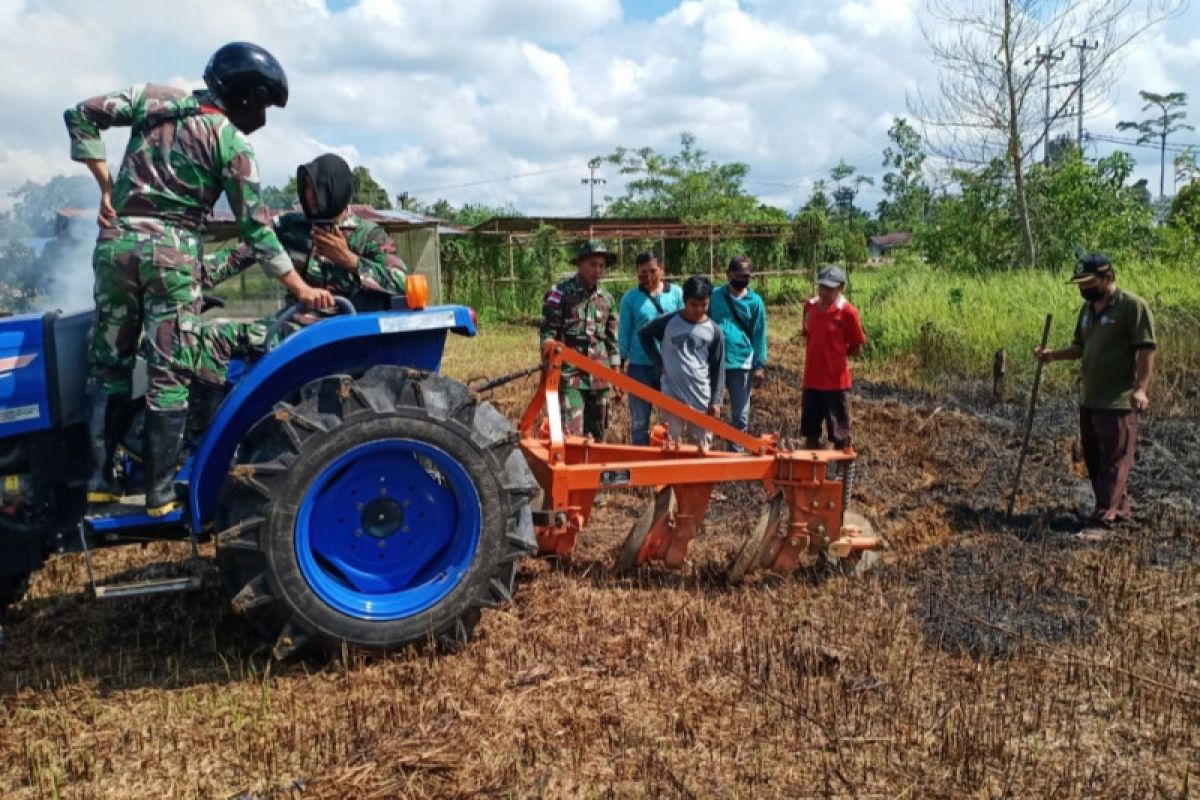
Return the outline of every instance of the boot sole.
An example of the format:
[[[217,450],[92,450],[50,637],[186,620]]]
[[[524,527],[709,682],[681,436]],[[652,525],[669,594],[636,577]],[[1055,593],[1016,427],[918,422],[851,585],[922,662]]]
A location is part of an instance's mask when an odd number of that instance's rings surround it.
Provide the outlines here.
[[[147,506],[146,511],[147,515],[153,517],[162,517],[172,513],[178,508],[178,504],[175,502],[171,502],[161,506],[151,507]]]

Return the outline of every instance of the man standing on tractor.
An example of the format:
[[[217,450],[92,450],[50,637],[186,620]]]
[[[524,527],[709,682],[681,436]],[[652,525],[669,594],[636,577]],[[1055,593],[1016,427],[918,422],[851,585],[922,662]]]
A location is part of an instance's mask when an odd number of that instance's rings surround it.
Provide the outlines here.
[[[649,252],[643,252],[636,257],[638,287],[625,293],[620,303],[619,324],[619,347],[623,370],[633,379],[657,391],[660,387],[662,368],[643,347],[638,332],[642,327],[658,317],[678,311],[684,304],[684,298],[678,286],[664,280],[663,271],[656,256]],[[648,401],[628,395],[631,424],[631,440],[634,445],[648,445],[651,407]]]
[[[708,315],[713,290],[708,277],[692,276],[684,284],[682,294],[685,303],[682,310],[659,317],[641,328],[638,334],[643,349],[662,372],[662,392],[668,396],[714,417],[719,417],[725,379],[723,335],[721,330]],[[663,416],[667,423],[668,434],[672,440],[684,440],[707,450],[712,444],[712,434],[664,411]]]
[[[1078,315],[1072,344],[1060,350],[1035,349],[1035,356],[1043,362],[1081,359],[1080,430],[1085,463],[1095,496],[1095,509],[1088,522],[1107,527],[1131,517],[1131,502],[1127,489],[1137,441],[1138,415],[1149,408],[1147,391],[1152,375],[1156,345],[1153,317],[1145,301],[1133,294],[1118,288],[1110,260],[1101,253],[1088,253],[1077,262],[1071,282],[1077,285],[1084,303]]]
[[[599,283],[605,271],[617,258],[598,240],[588,240],[580,247],[575,260],[577,274],[559,283],[544,296],[540,337],[542,347],[547,341],[556,340],[592,359],[616,369],[620,367],[618,336],[619,321],[613,298]],[[559,390],[563,428],[566,434],[580,436],[586,433],[598,442],[602,441],[608,428],[608,383],[564,364]]]
[[[84,101],[63,113],[71,141],[71,158],[86,165],[101,189],[98,239],[93,258],[96,309],[89,354],[89,434],[94,469],[88,485],[88,502],[113,502],[121,497],[113,476],[113,458],[130,398],[137,345],[143,336],[148,368],[144,462],[146,473],[146,512],[152,516],[164,516],[176,508],[173,479],[186,422],[188,388],[197,360],[201,232],[204,221],[223,191],[227,196],[243,241],[256,251],[267,272],[280,280],[297,298],[317,308],[332,304],[330,293],[307,286],[296,273],[273,230],[260,199],[256,158],[246,135],[265,125],[268,106],[285,107],[289,89],[283,68],[269,52],[251,43],[230,43],[215,51],[204,72],[207,89],[191,93],[163,85],[145,84]],[[114,125],[133,128],[117,179],[111,178],[100,133]]]
[[[818,295],[805,303],[801,330],[807,344],[802,382],[801,421],[800,425],[805,449],[817,449],[820,445],[822,425],[826,428],[830,442],[837,450],[851,447],[851,424],[848,398],[851,380],[848,358],[858,356],[866,340],[857,309],[841,295],[847,279],[844,271],[835,265],[821,269],[818,278]]]
[[[345,160],[335,154],[325,154],[297,168],[296,181],[302,212],[288,212],[277,217],[272,224],[296,271],[307,284],[350,299],[358,311],[375,311],[390,308],[390,296],[406,293],[406,268],[390,235],[380,226],[350,213],[349,206],[353,191],[352,170]],[[262,351],[273,317],[253,322],[218,319],[205,321],[201,326],[199,360],[191,391],[188,439],[193,442],[205,429],[222,401],[230,360],[235,357],[246,358]],[[260,259],[256,251],[243,242],[204,258],[201,283],[206,290],[244,271]],[[301,324],[316,320],[307,314],[296,321]]]
[[[764,302],[749,286],[753,268],[750,258],[740,254],[729,261],[727,273],[727,283],[714,291],[709,313],[714,321],[721,327],[724,338],[725,364],[725,382],[730,398],[730,423],[739,430],[748,430],[751,389],[761,387],[764,377],[767,358],[767,312]]]

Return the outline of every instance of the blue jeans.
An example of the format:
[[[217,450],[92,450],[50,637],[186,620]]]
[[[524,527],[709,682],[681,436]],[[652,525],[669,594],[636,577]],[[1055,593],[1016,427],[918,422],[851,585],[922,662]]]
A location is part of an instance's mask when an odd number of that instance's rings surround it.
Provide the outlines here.
[[[729,413],[730,425],[741,431],[746,431],[748,426],[751,390],[751,377],[752,371],[748,369],[726,369],[725,376],[725,383],[729,396]]]
[[[628,398],[631,422],[631,440],[633,445],[649,445],[650,441],[649,434],[650,424],[651,404],[630,394]],[[640,365],[630,363],[628,369],[628,375],[636,381],[657,391],[661,389],[661,371],[658,367],[651,365]]]

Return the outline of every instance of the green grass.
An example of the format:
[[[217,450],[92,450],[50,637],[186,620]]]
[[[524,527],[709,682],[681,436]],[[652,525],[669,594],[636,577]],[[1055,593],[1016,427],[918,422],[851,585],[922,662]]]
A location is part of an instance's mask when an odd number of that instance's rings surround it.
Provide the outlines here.
[[[1064,274],[1020,271],[979,276],[936,270],[913,259],[881,267],[857,269],[851,276],[850,298],[859,309],[870,341],[857,369],[858,374],[933,389],[966,381],[990,382],[995,352],[1003,347],[1008,353],[1008,396],[1021,397],[1028,391],[1034,368],[1032,350],[1039,341],[1046,314],[1053,314],[1050,344],[1060,347],[1069,343],[1081,301]],[[1161,413],[1194,413],[1196,387],[1200,385],[1200,277],[1194,268],[1150,263],[1118,265],[1118,284],[1146,299],[1155,315],[1159,348],[1151,401]],[[451,348],[450,364],[464,372],[483,364],[496,365],[480,372],[498,373],[536,359],[536,334],[531,326],[496,323],[493,315],[481,315],[486,320],[478,341]],[[770,302],[772,361],[778,364],[801,358],[797,340],[802,302],[811,294],[811,283],[799,275],[759,281],[755,286]],[[1043,387],[1050,394],[1071,392],[1078,374],[1077,364],[1052,364],[1043,372]]]
[[[1031,352],[1040,339],[1046,314],[1053,314],[1050,346],[1065,347],[1071,339],[1081,301],[1075,288],[1065,282],[1065,275],[1023,271],[976,276],[939,271],[911,260],[872,270],[860,270],[852,279],[851,299],[860,310],[870,343],[864,359],[875,369],[896,365],[908,370],[917,382],[936,383],[948,378],[989,379],[995,352],[1003,347],[1008,352],[1010,384],[1027,383],[1035,367]],[[1189,391],[1200,375],[1200,286],[1195,269],[1151,263],[1118,266],[1118,284],[1147,300],[1155,316],[1159,343],[1157,388],[1160,399],[1174,406],[1184,405]],[[1059,363],[1045,370],[1044,379],[1051,392],[1071,386],[1078,369]]]

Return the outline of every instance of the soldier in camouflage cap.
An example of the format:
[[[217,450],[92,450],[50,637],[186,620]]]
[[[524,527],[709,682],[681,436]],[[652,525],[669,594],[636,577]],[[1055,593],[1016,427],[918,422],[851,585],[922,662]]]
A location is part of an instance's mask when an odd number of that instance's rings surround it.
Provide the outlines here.
[[[378,225],[349,213],[349,202],[353,192],[351,167],[339,156],[328,153],[297,169],[297,185],[303,212],[288,212],[274,219],[274,228],[300,276],[311,286],[327,289],[333,294],[349,298],[358,311],[382,310],[390,305],[390,296],[405,293],[406,269],[389,234]],[[261,352],[272,316],[252,323],[218,318],[202,323],[197,378],[191,388],[192,413],[188,424],[190,441],[202,432],[220,404],[231,358],[249,358]],[[254,250],[243,243],[203,258],[202,285],[207,289],[247,269],[258,260]],[[301,325],[316,320],[313,315],[303,315],[298,321]]]
[[[559,283],[544,296],[540,337],[543,346],[548,340],[558,340],[582,354],[616,369],[620,367],[618,343],[618,311],[612,295],[600,286],[600,278],[616,259],[599,240],[589,240],[580,247],[575,261],[577,269],[576,275]],[[559,391],[564,432],[577,436],[586,433],[598,441],[603,441],[608,423],[608,386],[606,382],[568,366],[563,367]]]
[[[197,346],[201,237],[203,222],[224,191],[244,240],[267,270],[302,300],[319,308],[333,304],[329,293],[309,287],[293,269],[260,201],[256,160],[246,134],[264,125],[267,106],[287,104],[287,79],[275,58],[255,45],[234,42],[217,50],[204,72],[207,89],[191,93],[168,86],[145,84],[83,101],[63,114],[71,141],[71,158],[86,165],[101,189],[100,232],[93,258],[96,310],[89,352],[89,419],[93,472],[88,487],[88,502],[109,502],[120,497],[111,466],[131,393],[135,355],[141,336],[148,367],[146,440],[143,453],[147,476],[146,512],[159,517],[175,509],[173,479],[187,413],[188,384],[197,364]],[[101,132],[113,126],[131,127],[130,139],[115,183],[108,169]]]

